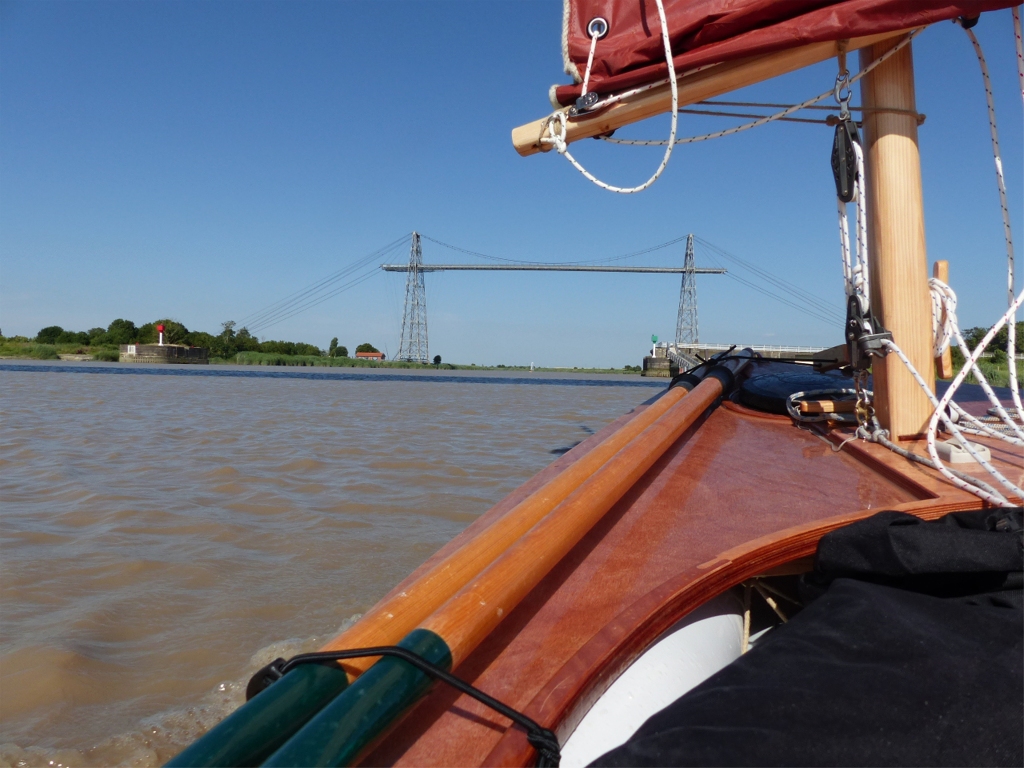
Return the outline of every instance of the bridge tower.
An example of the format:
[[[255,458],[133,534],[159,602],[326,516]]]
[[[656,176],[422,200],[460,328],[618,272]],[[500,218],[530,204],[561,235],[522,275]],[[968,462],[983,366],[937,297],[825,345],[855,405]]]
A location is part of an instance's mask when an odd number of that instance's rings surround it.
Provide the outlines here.
[[[425,287],[420,236],[414,231],[411,238],[410,260],[407,275],[405,303],[399,349],[396,359],[411,362],[429,363]]]
[[[693,234],[688,234],[685,253],[684,270],[682,277],[675,340],[676,346],[686,346],[699,343],[697,301],[693,244]]]

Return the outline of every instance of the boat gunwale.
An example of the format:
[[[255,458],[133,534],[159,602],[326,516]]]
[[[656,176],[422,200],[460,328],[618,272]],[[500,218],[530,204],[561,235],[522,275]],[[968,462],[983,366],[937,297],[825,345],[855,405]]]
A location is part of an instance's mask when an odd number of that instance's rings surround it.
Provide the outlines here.
[[[753,577],[807,571],[819,540],[825,533],[884,510],[904,511],[929,520],[954,511],[968,511],[990,506],[977,497],[949,485],[939,474],[875,444],[849,441],[850,429],[829,430],[818,425],[797,428],[824,441],[834,453],[846,452],[850,463],[903,491],[910,499],[801,523],[736,544],[701,563],[688,565],[633,601],[612,617],[552,673],[544,684],[519,710],[555,732],[563,744],[589,709],[623,671],[673,625],[703,603]],[[481,763],[488,765],[528,765],[535,754],[521,729],[493,722],[490,727],[501,732]],[[563,461],[572,461],[602,439],[664,394],[664,390],[606,426],[515,491],[478,519],[477,524],[496,514],[512,500]],[[719,403],[741,422],[793,423],[789,417],[753,412],[726,399]],[[713,405],[680,440],[684,444],[717,408]],[[358,762],[366,760],[375,750],[373,746],[362,753]],[[459,696],[446,709],[450,712],[460,709]],[[912,450],[923,444],[919,441],[907,444]],[[467,710],[462,715],[476,720]],[[415,718],[414,709],[406,716]]]
[[[766,535],[724,551],[713,559],[686,569],[647,593],[618,614],[578,650],[548,681],[522,711],[528,716],[555,731],[561,743],[565,742],[591,707],[619,676],[661,636],[680,620],[699,606],[747,580],[813,556],[820,538],[827,533],[878,513],[879,509],[870,508],[798,525]],[[951,512],[976,510],[989,506],[977,497],[964,493],[958,498],[930,498],[890,505],[886,509],[909,513],[926,520],[933,520]],[[530,764],[535,754],[522,730],[510,726],[484,760],[484,765],[509,766]]]

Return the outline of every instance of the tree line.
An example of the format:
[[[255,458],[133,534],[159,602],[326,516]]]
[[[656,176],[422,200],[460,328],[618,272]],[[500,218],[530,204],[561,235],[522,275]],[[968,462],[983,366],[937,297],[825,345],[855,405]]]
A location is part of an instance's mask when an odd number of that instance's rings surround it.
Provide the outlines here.
[[[327,351],[309,343],[273,340],[261,341],[244,327],[237,330],[235,321],[224,322],[220,333],[215,335],[202,331],[192,331],[179,321],[168,319],[161,319],[138,326],[133,321],[120,318],[110,323],[106,328],[96,327],[86,331],[73,331],[54,325],[41,329],[32,341],[41,344],[58,345],[76,345],[93,347],[116,346],[127,344],[157,344],[159,339],[158,325],[164,325],[164,343],[207,348],[213,357],[230,358],[241,352],[260,352],[287,355],[305,355],[339,357],[348,357],[348,347],[338,344],[338,338],[333,338]],[[379,352],[372,344],[364,343],[355,348],[357,352]]]

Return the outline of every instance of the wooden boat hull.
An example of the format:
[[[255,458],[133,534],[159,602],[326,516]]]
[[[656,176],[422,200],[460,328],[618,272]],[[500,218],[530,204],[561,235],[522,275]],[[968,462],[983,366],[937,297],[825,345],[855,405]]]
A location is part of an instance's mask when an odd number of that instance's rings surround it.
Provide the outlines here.
[[[580,542],[456,670],[459,676],[556,731],[563,744],[586,712],[625,668],[682,616],[748,578],[768,573],[805,568],[819,538],[826,532],[884,509],[897,509],[930,519],[951,511],[981,508],[982,501],[947,484],[937,474],[873,445],[855,441],[833,451],[848,435],[844,432],[825,435],[796,427],[788,417],[771,416],[729,402],[708,411]],[[364,765],[523,765],[536,759],[524,732],[468,697],[438,687],[361,759]],[[517,490],[424,565],[424,569],[510,508],[543,482],[601,442],[635,414],[629,414],[591,438]],[[993,454],[1008,472],[1022,474],[1011,454],[993,444]],[[780,370],[780,364],[759,364],[753,375]],[[418,577],[414,572],[395,592]]]

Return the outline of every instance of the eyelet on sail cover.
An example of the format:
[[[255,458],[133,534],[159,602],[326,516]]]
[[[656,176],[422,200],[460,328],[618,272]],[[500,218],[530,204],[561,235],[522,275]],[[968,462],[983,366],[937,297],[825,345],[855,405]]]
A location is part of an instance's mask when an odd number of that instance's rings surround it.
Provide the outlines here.
[[[609,28],[607,20],[601,17],[595,17],[587,24],[587,32],[590,37],[600,39],[607,35]]]

